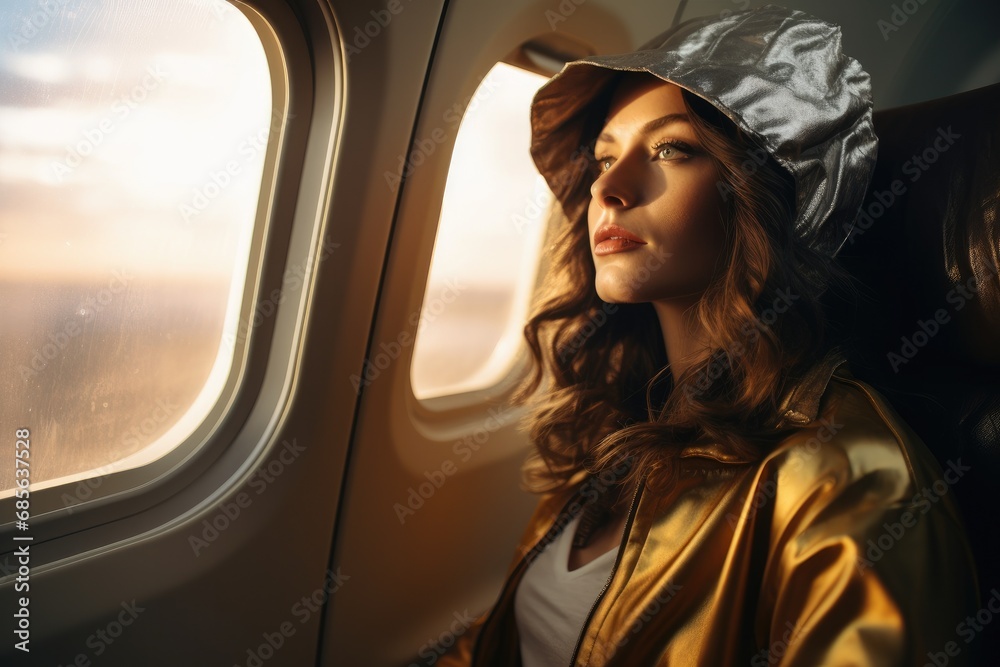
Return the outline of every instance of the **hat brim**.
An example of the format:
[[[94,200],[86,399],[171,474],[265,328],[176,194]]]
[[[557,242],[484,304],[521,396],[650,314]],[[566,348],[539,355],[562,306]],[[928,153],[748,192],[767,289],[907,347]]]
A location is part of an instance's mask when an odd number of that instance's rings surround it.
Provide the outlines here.
[[[871,119],[872,107],[869,76],[856,61],[841,53],[839,27],[797,11],[769,5],[721,17],[701,17],[679,24],[631,53],[591,57],[569,63],[536,93],[530,111],[532,135],[529,153],[569,219],[578,219],[587,203],[592,160],[590,141],[599,131],[600,102],[610,100],[609,90],[616,77],[625,72],[644,72],[680,87],[713,105],[794,176],[796,193],[795,238],[832,257],[850,234],[874,168],[877,144]]]

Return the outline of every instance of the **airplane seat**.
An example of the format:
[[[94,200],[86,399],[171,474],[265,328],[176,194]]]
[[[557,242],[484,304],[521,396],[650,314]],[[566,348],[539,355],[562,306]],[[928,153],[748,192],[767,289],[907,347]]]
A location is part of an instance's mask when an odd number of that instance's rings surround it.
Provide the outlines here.
[[[1000,526],[996,521],[1000,478],[1000,168],[1000,83],[967,92],[874,113],[874,124],[879,143],[876,167],[856,228],[838,256],[839,264],[858,280],[857,291],[833,289],[825,295],[835,340],[845,347],[853,374],[881,391],[947,470],[951,461],[968,468],[950,488],[961,509],[978,568],[983,606],[994,596],[994,609],[1000,598]],[[981,631],[979,653],[982,657],[1000,655],[1000,614]]]

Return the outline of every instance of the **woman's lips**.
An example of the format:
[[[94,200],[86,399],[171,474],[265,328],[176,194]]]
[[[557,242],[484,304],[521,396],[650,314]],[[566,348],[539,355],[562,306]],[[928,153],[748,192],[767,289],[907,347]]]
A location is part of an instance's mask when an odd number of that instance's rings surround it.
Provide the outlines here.
[[[647,244],[643,240],[623,227],[613,223],[606,222],[599,226],[594,235],[594,254],[600,256],[632,250]]]
[[[594,251],[595,255],[600,256],[629,251],[640,247],[646,245],[644,242],[640,242],[625,238],[617,237],[611,237],[596,244]]]

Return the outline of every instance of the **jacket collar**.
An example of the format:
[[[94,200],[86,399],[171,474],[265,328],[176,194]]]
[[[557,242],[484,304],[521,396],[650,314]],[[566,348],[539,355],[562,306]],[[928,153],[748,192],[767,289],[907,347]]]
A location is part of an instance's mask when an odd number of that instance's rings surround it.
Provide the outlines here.
[[[818,418],[820,401],[833,375],[839,367],[842,375],[850,375],[843,352],[838,347],[828,351],[823,359],[811,367],[800,381],[792,384],[783,397],[779,410],[781,416],[776,427],[781,428],[791,425],[807,425]]]
[[[844,353],[838,348],[833,348],[818,362],[811,367],[798,382],[792,382],[783,395],[779,405],[779,418],[775,426],[776,430],[796,426],[804,426],[816,420],[819,415],[820,402],[835,371],[846,377],[851,376]],[[747,463],[742,457],[726,452],[716,443],[690,445],[683,448],[680,454],[681,458],[696,457],[713,459],[727,463]]]

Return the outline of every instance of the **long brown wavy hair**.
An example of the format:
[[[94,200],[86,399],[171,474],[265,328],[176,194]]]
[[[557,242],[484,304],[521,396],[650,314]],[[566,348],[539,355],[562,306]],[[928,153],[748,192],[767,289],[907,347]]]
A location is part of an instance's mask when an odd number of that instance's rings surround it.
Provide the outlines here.
[[[664,489],[675,477],[680,449],[688,445],[715,443],[738,461],[752,463],[781,438],[783,430],[776,427],[781,396],[823,354],[826,323],[820,297],[831,281],[846,276],[827,258],[793,238],[795,183],[790,173],[710,103],[684,90],[683,97],[697,137],[718,166],[725,201],[727,237],[723,254],[725,266],[697,303],[695,315],[711,338],[711,350],[698,356],[673,384],[659,322],[651,303],[607,304],[597,296],[586,214],[594,172],[581,179],[563,210],[583,211],[571,220],[558,209],[550,226],[549,269],[524,332],[533,360],[532,371],[516,391],[514,402],[526,404],[548,378],[547,389],[529,412],[524,423],[536,450],[524,465],[524,486],[534,492],[556,491],[582,480],[581,470],[595,475],[609,470],[624,458],[632,463],[618,490],[628,489],[647,472],[649,485]],[[613,91],[609,89],[594,105],[586,142],[597,136]],[[782,314],[773,305],[781,300],[790,305]]]

